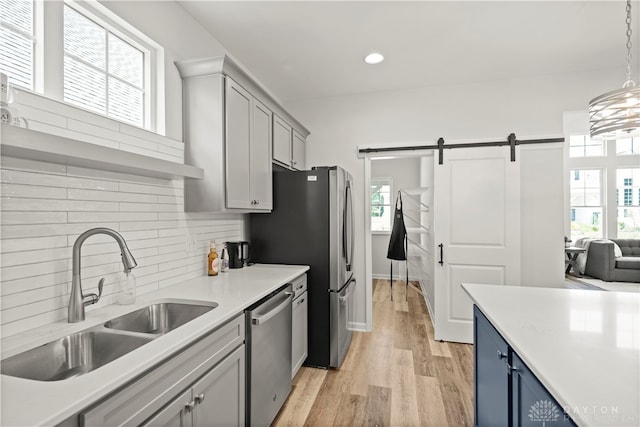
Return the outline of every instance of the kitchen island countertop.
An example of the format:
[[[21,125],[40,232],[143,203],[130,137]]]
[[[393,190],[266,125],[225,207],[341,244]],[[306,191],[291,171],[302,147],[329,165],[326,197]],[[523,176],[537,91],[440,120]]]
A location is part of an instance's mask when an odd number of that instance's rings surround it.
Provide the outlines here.
[[[86,311],[86,321],[70,324],[64,320],[14,336],[2,339],[2,359],[69,334],[99,325],[111,319],[162,299],[182,299],[215,302],[219,304],[216,308],[172,331],[95,370],[80,376],[60,381],[36,381],[0,375],[1,397],[0,426],[20,426],[53,425],[62,422],[125,384],[129,381],[242,312],[249,306],[307,271],[308,266],[254,265],[209,277],[205,276],[139,296],[133,305],[109,305]]]
[[[590,290],[560,289],[472,284],[462,284],[463,288],[498,331],[563,408],[579,426],[640,426],[640,295],[636,293],[594,291]]]

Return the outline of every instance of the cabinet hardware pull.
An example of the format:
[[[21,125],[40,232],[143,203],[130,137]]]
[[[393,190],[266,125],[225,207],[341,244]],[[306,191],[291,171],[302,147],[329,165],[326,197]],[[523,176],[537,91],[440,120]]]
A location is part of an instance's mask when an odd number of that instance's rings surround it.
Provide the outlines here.
[[[304,298],[302,298],[298,303],[298,305],[304,302]]]
[[[205,394],[203,393],[199,394],[195,397],[195,401],[198,405],[199,404],[203,402],[205,398]]]
[[[185,409],[188,412],[194,411],[193,410],[195,406],[195,401],[192,401],[187,403],[186,402]]]
[[[440,257],[439,264],[442,265],[444,264],[443,259],[443,245],[442,243],[438,245],[440,249]]]
[[[516,373],[520,370],[518,368],[507,363],[507,370],[509,375],[511,375],[512,373]]]
[[[507,358],[507,354],[506,353],[502,353],[501,350],[497,350],[497,355],[498,359],[500,359]]]

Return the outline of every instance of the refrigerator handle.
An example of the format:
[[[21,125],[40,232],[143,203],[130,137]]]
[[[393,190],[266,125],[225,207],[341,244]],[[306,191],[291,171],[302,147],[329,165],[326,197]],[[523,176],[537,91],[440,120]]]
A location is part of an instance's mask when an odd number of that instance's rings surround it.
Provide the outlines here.
[[[347,271],[351,271],[353,256],[353,246],[354,234],[352,217],[353,213],[352,211],[351,188],[350,181],[346,180],[345,197],[345,205],[343,211],[343,254],[346,260]]]

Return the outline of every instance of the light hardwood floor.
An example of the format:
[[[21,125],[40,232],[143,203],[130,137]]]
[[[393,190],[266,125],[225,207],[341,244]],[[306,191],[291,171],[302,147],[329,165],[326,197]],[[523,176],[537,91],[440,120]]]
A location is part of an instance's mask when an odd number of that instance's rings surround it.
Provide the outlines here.
[[[354,332],[350,349],[342,366],[337,371],[303,367],[294,378],[292,392],[272,426],[448,426],[453,427],[473,425],[473,346],[465,344],[443,343],[433,340],[433,329],[422,295],[410,288],[406,300],[404,282],[394,282],[393,292],[394,302],[390,300],[389,280],[374,280],[373,307],[373,329],[372,333]]]

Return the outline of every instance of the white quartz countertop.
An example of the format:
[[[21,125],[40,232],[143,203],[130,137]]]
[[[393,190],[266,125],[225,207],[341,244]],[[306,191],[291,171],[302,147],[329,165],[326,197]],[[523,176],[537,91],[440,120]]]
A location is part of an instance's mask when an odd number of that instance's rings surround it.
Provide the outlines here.
[[[110,305],[87,312],[85,321],[72,324],[62,321],[2,340],[2,359],[56,339],[103,323],[110,319],[142,307],[161,299],[182,299],[217,302],[218,307],[178,328],[93,371],[81,376],[60,381],[43,382],[0,375],[1,396],[0,426],[27,426],[54,425],[61,422],[95,402],[215,328],[243,312],[245,308],[307,271],[307,266],[255,265],[241,269],[234,269],[214,277],[201,277],[151,293],[139,296],[135,304],[126,306]]]
[[[490,285],[462,284],[464,288],[481,310],[567,413],[579,426],[640,426],[640,294],[635,293]]]

